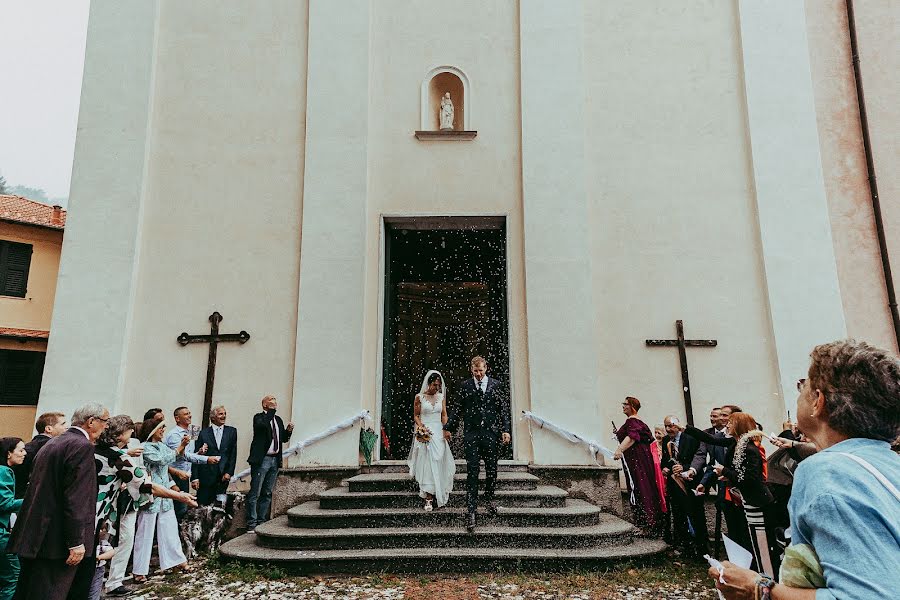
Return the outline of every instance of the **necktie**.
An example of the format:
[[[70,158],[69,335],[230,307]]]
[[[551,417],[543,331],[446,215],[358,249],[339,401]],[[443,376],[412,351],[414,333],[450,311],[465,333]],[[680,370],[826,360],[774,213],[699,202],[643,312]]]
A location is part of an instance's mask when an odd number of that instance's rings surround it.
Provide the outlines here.
[[[216,443],[218,447],[221,447],[221,444],[223,429],[222,427],[216,427],[214,431],[215,435]]]
[[[276,453],[280,452],[281,447],[279,441],[277,422],[273,415],[272,422],[272,427],[274,448]]]

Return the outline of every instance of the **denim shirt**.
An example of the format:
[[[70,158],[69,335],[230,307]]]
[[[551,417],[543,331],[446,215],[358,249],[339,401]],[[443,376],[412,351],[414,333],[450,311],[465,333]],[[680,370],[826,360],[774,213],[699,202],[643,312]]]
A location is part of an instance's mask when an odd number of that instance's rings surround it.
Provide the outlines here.
[[[168,467],[174,463],[176,456],[174,451],[162,442],[148,442],[144,443],[143,463],[145,467],[150,474],[152,482],[171,489],[174,484],[168,473]],[[166,512],[174,508],[173,499],[154,497],[152,502],[140,509],[150,513]]]
[[[183,453],[177,456],[175,461],[171,466],[176,469],[191,473],[191,464],[206,464],[208,460],[207,456],[197,454],[193,452],[195,443],[193,440],[188,443]],[[191,435],[188,430],[176,425],[167,433],[164,439],[166,445],[175,451],[180,445],[184,435]]]
[[[900,589],[900,503],[874,475],[850,458],[836,453],[842,452],[855,455],[867,461],[896,487],[900,489],[900,457],[891,450],[887,442],[852,437],[804,460],[797,469],[789,505],[793,544],[807,544],[815,550],[824,573],[826,588],[817,589],[816,600],[856,600],[897,597]]]

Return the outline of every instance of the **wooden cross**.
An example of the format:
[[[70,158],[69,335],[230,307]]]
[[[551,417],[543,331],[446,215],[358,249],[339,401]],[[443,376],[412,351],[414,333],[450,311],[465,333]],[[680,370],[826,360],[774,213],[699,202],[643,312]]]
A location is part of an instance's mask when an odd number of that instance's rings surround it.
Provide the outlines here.
[[[219,312],[213,312],[208,319],[211,324],[211,330],[209,335],[202,334],[194,335],[183,332],[177,337],[177,342],[183,346],[192,343],[209,343],[209,352],[204,402],[201,427],[206,427],[209,423],[213,393],[217,352],[217,346],[219,342],[238,342],[244,345],[250,338],[249,333],[243,330],[236,334],[219,334],[219,323],[224,319]]]
[[[693,418],[686,350],[686,347],[713,347],[717,346],[717,340],[686,340],[684,337],[683,322],[677,319],[676,326],[677,339],[671,340],[661,339],[650,339],[646,340],[646,345],[651,346],[677,347],[679,355],[683,386],[683,390],[686,412],[686,417],[688,424],[693,425]]]

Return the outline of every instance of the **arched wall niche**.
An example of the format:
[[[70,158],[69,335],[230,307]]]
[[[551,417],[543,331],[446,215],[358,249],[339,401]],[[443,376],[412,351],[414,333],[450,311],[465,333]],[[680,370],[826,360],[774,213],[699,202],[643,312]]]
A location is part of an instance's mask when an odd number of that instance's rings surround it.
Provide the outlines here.
[[[454,108],[454,131],[465,131],[471,129],[470,124],[471,89],[468,78],[461,69],[451,66],[439,66],[430,70],[423,80],[421,88],[421,130],[426,131],[438,131],[440,127],[439,117],[440,99],[445,92],[450,92]]]

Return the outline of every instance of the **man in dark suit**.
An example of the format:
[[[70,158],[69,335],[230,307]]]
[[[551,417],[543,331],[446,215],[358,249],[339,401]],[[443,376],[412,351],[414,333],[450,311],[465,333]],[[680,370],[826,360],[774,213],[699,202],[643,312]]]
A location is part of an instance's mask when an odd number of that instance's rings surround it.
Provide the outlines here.
[[[718,446],[701,443],[697,452],[698,461],[701,457],[707,465],[702,475],[697,490],[701,493],[707,493],[711,487],[717,486],[718,480],[714,468],[716,463],[725,465],[726,446]],[[722,409],[714,408],[710,414],[710,421],[712,426],[703,431],[714,437],[724,438],[728,419],[728,413],[723,413]],[[721,498],[716,498],[718,503]]]
[[[95,570],[95,515],[98,490],[93,445],[106,427],[110,413],[99,403],[88,403],[74,412],[71,427],[63,434],[53,438],[44,445],[34,463],[30,482],[6,551],[20,555],[21,568],[15,600],[57,600],[87,597]]]
[[[271,498],[278,472],[282,462],[281,456],[283,444],[289,440],[294,427],[292,422],[285,427],[282,418],[276,415],[277,401],[274,396],[268,395],[262,399],[263,411],[253,416],[253,434],[248,461],[251,467],[251,487],[247,500],[247,521],[248,531],[254,531],[257,525],[270,519]]]
[[[478,498],[480,462],[484,460],[486,477],[483,497],[491,514],[497,514],[494,499],[499,443],[510,444],[510,410],[509,399],[498,380],[486,376],[487,366],[484,358],[477,356],[472,359],[470,366],[473,377],[458,384],[457,398],[447,422],[444,426],[444,436],[448,441],[462,419],[464,423],[464,446],[467,464],[467,504],[468,514],[466,527],[469,533],[474,533]]]
[[[719,488],[717,475],[714,470],[715,464],[725,464],[726,447],[701,443],[697,451],[695,461],[703,460],[707,466],[702,473],[699,483],[696,488],[697,493],[704,495],[699,497],[702,501],[703,496],[707,495],[712,487],[717,487],[717,495],[715,500],[716,510],[714,529],[714,554],[718,554],[719,543],[721,539],[721,523],[725,499],[724,494],[724,488]],[[713,408],[710,413],[710,419],[711,427],[703,431],[714,437],[721,438],[725,437],[727,423],[731,411],[718,408]]]
[[[703,472],[705,464],[705,457],[698,457],[698,450],[701,442],[695,438],[683,434],[683,429],[677,417],[667,416],[664,421],[667,434],[662,441],[661,467],[666,480],[667,490],[672,510],[674,541],[686,554],[700,556],[708,553],[708,533],[702,497],[695,496],[694,491],[699,482],[699,474]],[[691,541],[690,528],[693,528],[693,545]]]
[[[23,464],[13,467],[16,480],[16,498],[24,498],[25,493],[33,466],[34,458],[44,445],[52,438],[66,432],[67,426],[64,413],[58,412],[48,412],[40,415],[37,420],[35,426],[37,433],[25,446],[26,454]]]
[[[192,464],[192,484],[198,490],[197,501],[199,505],[208,505],[217,500],[224,508],[227,488],[236,468],[237,438],[237,429],[226,424],[227,412],[223,405],[211,408],[210,419],[212,425],[201,430],[195,443],[199,452],[211,457],[218,456],[221,460],[215,464]]]

